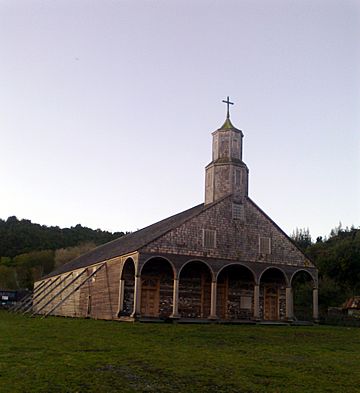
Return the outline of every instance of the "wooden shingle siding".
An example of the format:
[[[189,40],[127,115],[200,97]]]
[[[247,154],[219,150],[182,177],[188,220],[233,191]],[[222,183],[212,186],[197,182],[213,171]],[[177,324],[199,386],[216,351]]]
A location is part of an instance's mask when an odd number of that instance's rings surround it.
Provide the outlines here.
[[[250,199],[244,198],[242,206],[244,210],[244,220],[234,220],[232,215],[233,209],[233,202],[231,196],[222,200],[170,231],[144,246],[140,251],[151,253],[163,253],[181,255],[188,255],[200,257],[204,256],[236,261],[260,262],[270,264],[282,264],[303,267],[313,265],[281,229],[276,226]],[[216,247],[204,247],[204,234],[211,232],[206,228],[211,228],[216,235]],[[269,248],[271,244],[271,252],[261,253],[259,249],[259,238],[268,239]]]

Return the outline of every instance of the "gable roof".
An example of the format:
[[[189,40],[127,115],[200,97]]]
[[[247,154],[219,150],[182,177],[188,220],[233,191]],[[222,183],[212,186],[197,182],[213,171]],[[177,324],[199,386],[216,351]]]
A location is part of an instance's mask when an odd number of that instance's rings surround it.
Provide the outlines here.
[[[186,210],[132,233],[128,234],[98,247],[90,251],[59,267],[41,279],[46,278],[91,265],[103,261],[138,250],[167,232],[177,227],[186,221],[219,202],[218,200],[216,202],[205,206],[203,203]]]
[[[249,197],[247,197],[247,199],[259,212],[271,222],[273,226],[277,228],[293,245],[305,258],[306,259],[311,262],[313,266],[311,267],[316,267],[314,261],[304,253],[304,251],[297,245],[295,241],[280,228],[278,224],[271,219],[253,200]]]
[[[97,247],[92,250],[57,268],[47,275],[40,279],[43,279],[88,266],[136,251],[170,231],[178,227],[187,221],[231,196],[230,194],[212,203],[205,205],[203,203],[184,211],[169,217],[137,231],[126,235]],[[313,261],[308,257],[304,253],[296,244],[273,220],[248,197],[247,200],[265,217],[297,248],[300,253],[314,265]]]

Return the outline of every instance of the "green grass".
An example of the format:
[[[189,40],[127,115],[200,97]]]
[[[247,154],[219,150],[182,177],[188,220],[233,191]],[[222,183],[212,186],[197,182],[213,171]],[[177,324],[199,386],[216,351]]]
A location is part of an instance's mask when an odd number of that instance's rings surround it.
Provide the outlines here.
[[[0,392],[170,392],[347,392],[360,392],[360,329],[318,326],[311,327],[203,325],[133,324],[102,321],[58,318],[31,318],[0,311]]]

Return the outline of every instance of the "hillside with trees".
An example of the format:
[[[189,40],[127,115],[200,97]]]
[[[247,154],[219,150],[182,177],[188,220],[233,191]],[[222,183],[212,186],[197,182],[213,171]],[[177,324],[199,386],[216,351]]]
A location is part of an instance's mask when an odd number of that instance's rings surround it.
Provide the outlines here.
[[[305,253],[315,264],[319,270],[319,302],[323,312],[330,306],[334,307],[339,306],[348,298],[356,295],[360,295],[360,230],[353,227],[343,229],[340,223],[339,226],[331,230],[329,237],[324,239],[319,236],[314,243],[308,229],[296,229],[291,237]],[[297,297],[295,301],[300,304],[310,300],[304,298],[309,296],[309,291],[305,290],[310,284],[303,282],[298,283]]]
[[[5,289],[31,289],[34,281],[38,279],[42,276],[49,273],[56,267],[67,262],[88,251],[100,245],[124,235],[123,232],[112,233],[98,229],[94,230],[83,226],[79,224],[74,227],[68,228],[61,228],[36,224],[27,219],[19,220],[14,216],[4,220],[0,219],[0,288]]]

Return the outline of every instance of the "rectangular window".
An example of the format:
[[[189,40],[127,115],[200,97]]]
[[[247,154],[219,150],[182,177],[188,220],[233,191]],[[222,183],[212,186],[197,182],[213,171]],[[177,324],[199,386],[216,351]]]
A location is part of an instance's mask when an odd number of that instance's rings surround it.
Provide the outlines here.
[[[245,214],[244,205],[237,203],[233,203],[232,208],[232,215],[233,219],[241,220],[244,221],[245,219]]]
[[[271,252],[271,241],[269,237],[259,237],[259,253],[262,254],[270,254]]]
[[[214,230],[207,229],[203,229],[203,247],[206,248],[215,248],[216,246],[216,231]]]
[[[235,171],[235,177],[234,182],[236,186],[240,186],[241,182],[241,171],[237,169]]]

